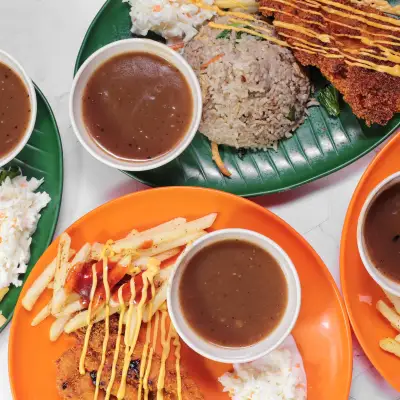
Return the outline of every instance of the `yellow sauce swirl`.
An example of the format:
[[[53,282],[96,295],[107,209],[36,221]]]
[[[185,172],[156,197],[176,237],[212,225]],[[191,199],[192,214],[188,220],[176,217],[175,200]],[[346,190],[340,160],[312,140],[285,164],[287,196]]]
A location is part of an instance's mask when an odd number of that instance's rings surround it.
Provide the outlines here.
[[[170,351],[170,343],[172,335],[172,330],[173,328],[171,323],[170,325],[168,335],[166,337],[166,319],[168,315],[167,311],[163,310],[161,318],[161,343],[163,348],[160,367],[159,375],[157,385],[157,400],[163,400],[164,396],[163,395],[165,381],[166,361],[169,355]]]
[[[110,381],[107,388],[106,393],[105,400],[108,400],[110,397],[112,388],[115,380],[116,372],[116,367],[119,355],[119,350],[121,341],[121,337],[123,325],[123,321],[125,313],[125,304],[123,298],[122,291],[123,287],[121,286],[118,291],[118,296],[120,308],[120,313],[117,338],[115,348],[113,361],[111,374]]]
[[[88,326],[85,334],[84,343],[81,354],[79,366],[79,371],[81,375],[85,375],[85,366],[84,366],[91,332],[93,326],[92,315],[91,317],[94,295],[96,290],[97,284],[97,277],[96,264],[92,264],[92,275],[93,279],[91,291],[90,296],[90,301],[88,309],[87,320],[87,324]]]

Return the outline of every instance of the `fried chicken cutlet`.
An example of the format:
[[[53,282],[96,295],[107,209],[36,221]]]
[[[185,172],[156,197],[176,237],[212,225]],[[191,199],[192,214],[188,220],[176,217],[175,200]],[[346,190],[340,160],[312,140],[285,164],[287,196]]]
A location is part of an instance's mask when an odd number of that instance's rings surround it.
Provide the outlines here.
[[[380,72],[357,65],[356,59],[361,61],[366,65],[375,64],[376,66],[395,67],[400,74],[400,25],[391,17],[395,23],[365,16],[362,12],[372,13],[379,16],[386,16],[382,12],[367,6],[356,5],[349,0],[335,0],[335,3],[324,0],[260,0],[260,11],[265,15],[274,17],[274,25],[279,35],[291,46],[297,60],[304,66],[316,66],[342,94],[356,116],[365,120],[368,126],[374,123],[385,125],[400,109],[400,77],[395,74]],[[340,58],[331,58],[324,56],[323,52],[332,56],[343,56]],[[351,5],[353,12],[346,10]],[[299,29],[288,24],[296,25]],[[389,53],[390,61],[386,58]]]
[[[93,399],[97,374],[101,359],[104,334],[104,323],[97,323],[93,328],[85,361],[86,374],[82,376],[79,373],[79,361],[82,349],[84,334],[83,330],[77,333],[77,345],[64,353],[56,363],[57,371],[57,388],[62,399],[69,400],[80,400]],[[100,399],[104,399],[104,394],[110,380],[115,347],[118,329],[118,317],[110,317],[110,335],[107,347],[106,359],[100,382]],[[132,355],[127,377],[125,400],[136,400],[138,395],[140,364],[143,348],[143,343],[138,343]],[[164,389],[164,398],[168,400],[177,400],[177,378],[174,360],[170,357],[166,363],[166,371]],[[204,398],[196,384],[186,373],[181,365],[182,395],[182,400],[200,400]],[[157,384],[161,363],[161,359],[158,354],[154,354],[149,379],[149,399],[156,399]],[[118,357],[115,380],[111,392],[112,396],[116,396],[120,385],[124,358],[125,347],[122,338]]]

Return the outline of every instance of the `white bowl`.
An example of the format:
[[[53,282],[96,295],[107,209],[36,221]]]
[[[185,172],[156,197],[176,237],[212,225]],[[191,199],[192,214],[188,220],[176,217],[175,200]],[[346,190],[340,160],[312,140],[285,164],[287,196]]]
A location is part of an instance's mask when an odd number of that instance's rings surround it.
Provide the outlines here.
[[[372,261],[368,253],[363,232],[364,232],[364,226],[367,214],[373,202],[374,202],[378,195],[392,186],[400,183],[400,171],[388,177],[379,184],[369,195],[363,207],[359,217],[357,229],[357,241],[359,253],[366,270],[379,286],[388,292],[396,296],[400,296],[400,284],[387,277],[378,270]]]
[[[301,301],[301,288],[296,269],[289,257],[275,242],[260,234],[252,231],[241,229],[226,229],[213,232],[197,240],[183,252],[177,260],[176,267],[170,279],[167,296],[168,308],[172,322],[179,335],[186,344],[196,352],[209,359],[224,363],[242,363],[252,361],[269,353],[281,344],[291,332],[297,320],[299,314]],[[244,347],[223,347],[210,342],[203,338],[189,325],[184,316],[181,308],[179,296],[179,288],[182,275],[189,261],[202,249],[216,242],[230,239],[241,239],[261,247],[275,258],[279,264],[285,276],[288,287],[288,304],[282,319],[278,326],[266,337],[253,345]]]
[[[201,89],[197,78],[194,72],[190,66],[182,56],[167,46],[153,40],[145,39],[128,39],[115,42],[102,48],[89,57],[79,70],[74,80],[70,98],[70,117],[73,129],[77,137],[86,150],[94,157],[108,166],[127,171],[143,171],[157,168],[166,164],[180,155],[189,145],[193,139],[197,131],[200,124],[202,112],[202,98]],[[190,88],[193,100],[193,114],[191,122],[187,132],[183,138],[175,147],[165,154],[159,157],[148,160],[125,160],[117,158],[101,149],[92,138],[85,126],[82,113],[82,100],[84,91],[89,79],[97,69],[106,61],[118,55],[129,52],[146,52],[161,57],[173,65],[183,74],[187,81]]]
[[[28,141],[34,129],[37,113],[37,102],[35,89],[33,83],[19,62],[10,55],[4,51],[0,50],[0,63],[8,66],[19,76],[23,83],[29,95],[31,113],[29,122],[25,132],[21,140],[13,150],[4,156],[0,158],[0,167],[1,167],[8,163],[17,156],[24,147]]]

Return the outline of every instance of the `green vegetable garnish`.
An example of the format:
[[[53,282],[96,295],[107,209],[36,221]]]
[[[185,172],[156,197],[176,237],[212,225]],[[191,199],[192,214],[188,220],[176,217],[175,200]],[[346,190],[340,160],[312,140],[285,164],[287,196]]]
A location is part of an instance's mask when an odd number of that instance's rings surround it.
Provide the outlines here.
[[[339,92],[334,86],[330,85],[320,91],[317,97],[321,105],[325,108],[329,115],[334,117],[338,117],[340,113]]]
[[[11,180],[12,179],[20,175],[21,175],[21,170],[17,167],[11,167],[7,169],[0,169],[0,184],[2,184],[8,176]]]
[[[231,30],[226,29],[222,31],[215,37],[218,39],[224,39],[228,37],[230,35],[231,31]]]
[[[287,119],[291,121],[295,121],[296,117],[295,113],[296,113],[295,107],[293,105],[290,109],[289,113],[286,117]]]
[[[229,37],[232,30],[228,29],[226,29],[222,31],[215,37],[218,39],[224,39]],[[233,24],[229,24],[229,26],[238,27],[242,27],[242,24],[236,23],[231,23]],[[242,32],[238,32],[238,34],[240,33]]]

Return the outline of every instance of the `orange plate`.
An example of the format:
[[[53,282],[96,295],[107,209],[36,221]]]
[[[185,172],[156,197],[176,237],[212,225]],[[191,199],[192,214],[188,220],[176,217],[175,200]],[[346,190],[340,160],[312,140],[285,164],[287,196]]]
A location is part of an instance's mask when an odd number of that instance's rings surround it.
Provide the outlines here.
[[[302,286],[302,306],[300,316],[294,331],[294,335],[304,360],[308,381],[309,400],[347,400],[351,381],[352,353],[350,329],[344,306],[334,282],[322,261],[305,240],[288,225],[272,213],[249,201],[223,192],[196,188],[177,188],[150,189],[149,190],[129,195],[108,203],[88,214],[72,225],[67,231],[71,235],[73,248],[77,249],[86,242],[105,241],[111,238],[119,238],[134,228],[142,230],[179,216],[185,217],[191,220],[212,212],[220,213],[213,229],[230,228],[243,228],[258,231],[276,241],[290,256],[297,268]],[[43,399],[58,399],[55,381],[55,361],[73,340],[65,335],[55,343],[49,342],[49,328],[52,321],[46,321],[36,327],[29,326],[32,318],[46,303],[43,295],[32,312],[28,313],[18,302],[12,324],[9,346],[9,370],[13,395],[15,400]],[[223,393],[217,379],[229,366],[208,361],[186,349],[183,354],[183,363],[192,374],[207,399],[228,399],[227,393]],[[22,298],[26,290],[55,256],[57,241],[55,241],[44,254],[30,275],[20,297]]]
[[[347,214],[342,234],[340,259],[341,275],[341,284],[348,313],[356,336],[369,359],[380,373],[396,390],[400,391],[400,360],[380,349],[379,342],[383,337],[394,337],[397,333],[380,315],[375,306],[379,299],[384,299],[388,302],[382,290],[370,276],[365,268],[359,255],[356,236],[358,219],[362,208],[369,194],[382,180],[396,172],[400,171],[400,134],[397,134],[374,159],[361,179],[352,198]],[[367,303],[372,300],[371,305]]]

